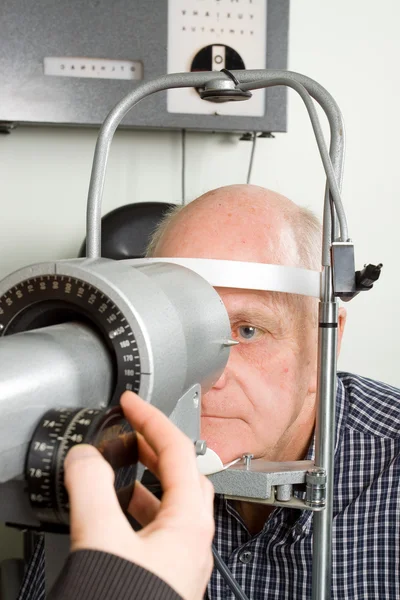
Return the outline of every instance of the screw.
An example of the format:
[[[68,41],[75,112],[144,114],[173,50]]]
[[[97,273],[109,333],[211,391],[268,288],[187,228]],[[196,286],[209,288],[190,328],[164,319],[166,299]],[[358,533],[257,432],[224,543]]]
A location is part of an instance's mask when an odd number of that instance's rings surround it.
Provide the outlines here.
[[[233,345],[237,345],[241,342],[235,340],[229,339],[227,339],[223,341],[223,346],[226,347],[235,346]]]
[[[195,443],[195,448],[196,454],[197,456],[201,455],[205,455],[207,450],[207,444],[205,440],[197,440]]]
[[[242,455],[245,463],[246,469],[247,470],[251,469],[250,468],[251,461],[254,456],[253,454],[248,454],[250,453]]]

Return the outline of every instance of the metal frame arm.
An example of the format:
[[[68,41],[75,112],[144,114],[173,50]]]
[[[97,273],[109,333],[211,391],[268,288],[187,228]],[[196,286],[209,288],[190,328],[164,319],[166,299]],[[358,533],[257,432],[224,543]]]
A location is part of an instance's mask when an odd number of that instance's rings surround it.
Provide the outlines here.
[[[142,84],[122,99],[110,112],[100,130],[95,150],[88,196],[87,225],[87,257],[99,257],[101,253],[101,205],[108,155],[113,136],[118,126],[129,111],[137,102],[154,93],[168,89],[184,87],[200,87],[214,80],[219,80],[227,76],[219,72],[206,72],[202,73],[186,73],[170,74]],[[245,84],[248,89],[254,89],[279,85],[287,85],[298,90],[296,82],[305,88],[310,95],[319,103],[327,116],[330,128],[330,156],[338,187],[340,190],[343,173],[344,151],[344,125],[342,116],[339,108],[332,96],[319,84],[312,79],[298,73],[288,71],[262,70],[240,70],[232,72],[241,84]],[[324,231],[330,233],[332,226],[331,213],[334,217],[334,211],[331,204],[329,188],[327,185],[325,196],[324,217]],[[330,265],[330,257],[328,240],[331,236],[324,232],[323,259],[323,265]],[[333,218],[333,228],[335,231],[335,219]]]

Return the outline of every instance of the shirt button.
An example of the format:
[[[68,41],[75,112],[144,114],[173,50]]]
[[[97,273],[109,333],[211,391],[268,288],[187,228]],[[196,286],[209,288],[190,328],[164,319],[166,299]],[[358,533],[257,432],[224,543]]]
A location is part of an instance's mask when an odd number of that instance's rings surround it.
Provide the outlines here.
[[[297,535],[301,535],[303,532],[303,527],[299,524],[298,523],[295,527],[295,532]]]
[[[250,563],[253,557],[253,556],[252,552],[248,551],[243,551],[239,557],[239,559],[243,564],[247,564]]]

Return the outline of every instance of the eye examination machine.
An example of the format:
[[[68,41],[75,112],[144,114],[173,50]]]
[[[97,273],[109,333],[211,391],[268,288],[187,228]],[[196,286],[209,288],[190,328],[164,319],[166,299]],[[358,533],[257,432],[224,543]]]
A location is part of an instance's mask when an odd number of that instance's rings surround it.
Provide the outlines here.
[[[117,406],[123,390],[132,390],[161,410],[193,441],[200,470],[209,477],[218,493],[234,499],[313,511],[313,600],[329,600],[330,590],[338,300],[349,301],[362,291],[370,290],[379,277],[382,265],[367,265],[356,271],[353,245],[341,197],[345,139],[343,119],[339,107],[326,89],[305,75],[265,65],[260,69],[249,68],[242,52],[225,44],[206,43],[192,58],[192,64],[174,68],[174,52],[164,73],[144,78],[140,63],[124,65],[130,74],[135,74],[134,87],[119,98],[100,127],[93,159],[87,206],[86,257],[31,264],[6,276],[0,283],[0,521],[22,528],[44,532],[50,553],[59,545],[62,557],[68,530],[68,499],[63,483],[63,461],[71,446],[84,442],[109,446],[130,433]],[[300,95],[310,120],[326,176],[321,271],[311,271],[285,266],[200,259],[148,258],[115,261],[101,256],[102,197],[111,142],[119,125],[140,126],[148,102],[155,116],[161,92],[166,104],[166,128],[185,128],[202,121],[211,130],[284,130],[286,125],[279,108],[286,87]],[[215,287],[273,291],[319,298],[318,380],[315,461],[274,463],[244,455],[225,465],[200,436],[201,399],[222,374],[233,345],[228,315]],[[62,90],[64,71],[70,63],[47,56],[44,69],[55,70]],[[217,555],[216,564],[236,597],[245,597]],[[329,121],[330,139],[326,143],[314,103],[321,107]],[[178,47],[185,3],[179,3],[180,19],[169,16]],[[70,115],[70,123],[89,122],[84,101],[79,112]],[[22,103],[8,121],[30,121]],[[131,461],[110,460],[116,471],[131,466]],[[59,104],[50,122],[66,122]],[[263,115],[268,98],[271,103],[270,123],[266,124]],[[91,125],[103,122],[100,111],[90,115]],[[193,93],[197,114],[185,109]],[[57,575],[54,564],[49,559],[49,583]],[[269,2],[272,20],[278,3]],[[35,114],[31,122],[42,121],[42,116]],[[143,475],[139,464],[136,477]]]

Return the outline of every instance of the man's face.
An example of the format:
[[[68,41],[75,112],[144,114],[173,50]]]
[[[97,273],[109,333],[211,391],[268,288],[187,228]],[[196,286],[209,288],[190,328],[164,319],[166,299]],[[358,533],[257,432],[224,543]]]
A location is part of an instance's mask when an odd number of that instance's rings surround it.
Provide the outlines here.
[[[301,325],[299,314],[294,312],[284,295],[277,296],[272,293],[219,289],[219,293],[228,312],[232,330],[232,337],[241,343],[232,348],[227,366],[223,374],[210,391],[202,397],[202,436],[211,448],[217,452],[225,463],[248,452],[257,457],[264,457],[268,460],[298,459],[298,452],[305,451],[308,444],[308,436],[304,441],[304,430],[309,431],[314,419],[315,363],[314,335]]]
[[[218,288],[230,318],[233,338],[241,343],[232,348],[227,366],[222,376],[202,400],[202,437],[225,463],[248,453],[271,460],[294,460],[302,457],[306,452],[314,423],[317,337],[310,316],[305,316],[304,304],[284,294]],[[234,203],[230,197],[225,203],[220,191],[207,199],[188,206],[164,234],[155,251],[155,256],[166,257],[207,258],[297,265],[297,248],[290,228],[277,212],[260,215],[266,203],[263,197],[256,206],[254,198],[241,198]]]

